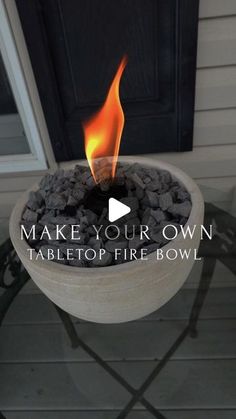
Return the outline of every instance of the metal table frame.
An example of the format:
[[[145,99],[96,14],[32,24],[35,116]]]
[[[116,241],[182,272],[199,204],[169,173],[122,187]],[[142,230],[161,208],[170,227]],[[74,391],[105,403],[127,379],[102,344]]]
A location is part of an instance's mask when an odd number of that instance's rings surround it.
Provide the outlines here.
[[[198,335],[197,326],[199,317],[205,300],[208,293],[217,260],[219,260],[236,275],[236,265],[235,260],[231,257],[236,255],[236,218],[226,212],[211,204],[206,204],[205,227],[209,227],[209,225],[214,223],[216,227],[216,231],[212,240],[206,240],[202,241],[199,252],[199,256],[204,257],[203,267],[199,284],[188,320],[185,327],[153,370],[137,390],[133,387],[89,346],[79,337],[71,318],[69,314],[60,309],[58,306],[54,305],[65,328],[71,345],[75,349],[80,347],[103,368],[130,393],[131,397],[129,401],[120,413],[118,414],[117,419],[122,419],[126,418],[136,404],[141,403],[155,418],[164,419],[168,419],[145,398],[144,394],[153,381],[160,373],[187,336],[197,340]],[[4,289],[3,293],[0,297],[0,327],[10,306],[20,291],[30,278],[28,274],[17,257],[9,238],[0,247],[0,287]],[[5,278],[7,269],[10,270],[13,280],[10,284],[7,284]],[[7,419],[2,414],[0,411],[0,419]]]

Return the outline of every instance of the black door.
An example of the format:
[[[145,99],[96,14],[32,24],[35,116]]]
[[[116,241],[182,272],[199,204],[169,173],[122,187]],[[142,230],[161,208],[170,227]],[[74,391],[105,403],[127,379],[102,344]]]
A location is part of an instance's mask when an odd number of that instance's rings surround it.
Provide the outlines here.
[[[58,161],[84,157],[84,147],[81,121],[92,115],[102,104],[122,56],[126,53],[128,57],[128,64],[121,81],[121,100],[125,115],[125,126],[121,143],[121,154],[151,153],[162,151],[176,151],[191,150],[192,144],[197,32],[198,8],[198,0],[36,0],[17,0],[17,4],[51,139],[55,154]]]

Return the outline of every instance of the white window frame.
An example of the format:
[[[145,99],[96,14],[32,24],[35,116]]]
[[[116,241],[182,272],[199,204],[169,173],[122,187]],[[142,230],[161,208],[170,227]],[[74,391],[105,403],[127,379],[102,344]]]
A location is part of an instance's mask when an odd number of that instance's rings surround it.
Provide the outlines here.
[[[47,162],[40,131],[35,115],[35,110],[33,109],[32,102],[30,95],[22,64],[17,47],[8,13],[5,1],[4,0],[0,0],[0,49],[13,94],[30,149],[30,154],[24,154],[0,156],[0,173],[20,172],[44,170],[48,168]],[[11,0],[7,0],[11,5],[15,7],[14,12],[17,13],[15,5]]]

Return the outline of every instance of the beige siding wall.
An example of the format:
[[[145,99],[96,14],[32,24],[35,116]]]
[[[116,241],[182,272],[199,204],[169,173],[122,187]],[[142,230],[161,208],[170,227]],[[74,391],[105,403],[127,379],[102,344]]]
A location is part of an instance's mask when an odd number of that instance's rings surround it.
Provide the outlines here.
[[[234,206],[233,196],[235,196],[234,189],[236,182],[236,0],[200,0],[198,49],[194,138],[194,152],[162,154],[157,157],[172,163],[179,165],[198,181],[202,188],[206,198],[218,202],[223,206]],[[21,174],[0,176],[0,219],[3,221],[8,218],[12,207],[20,193],[39,179],[42,173]]]
[[[236,133],[236,4],[235,0],[200,0],[198,43],[195,108],[194,129],[194,152],[178,154],[174,153],[161,155],[161,159],[180,166],[198,181],[206,198],[234,212],[236,211]]]

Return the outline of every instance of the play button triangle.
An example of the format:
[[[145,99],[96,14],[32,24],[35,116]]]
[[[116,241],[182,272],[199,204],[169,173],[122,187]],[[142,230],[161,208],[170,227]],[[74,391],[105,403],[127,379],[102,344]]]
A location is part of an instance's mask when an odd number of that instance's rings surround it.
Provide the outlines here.
[[[126,215],[129,213],[130,213],[131,209],[130,207],[126,205],[114,198],[110,198],[109,200],[108,217],[110,222],[113,222]]]

